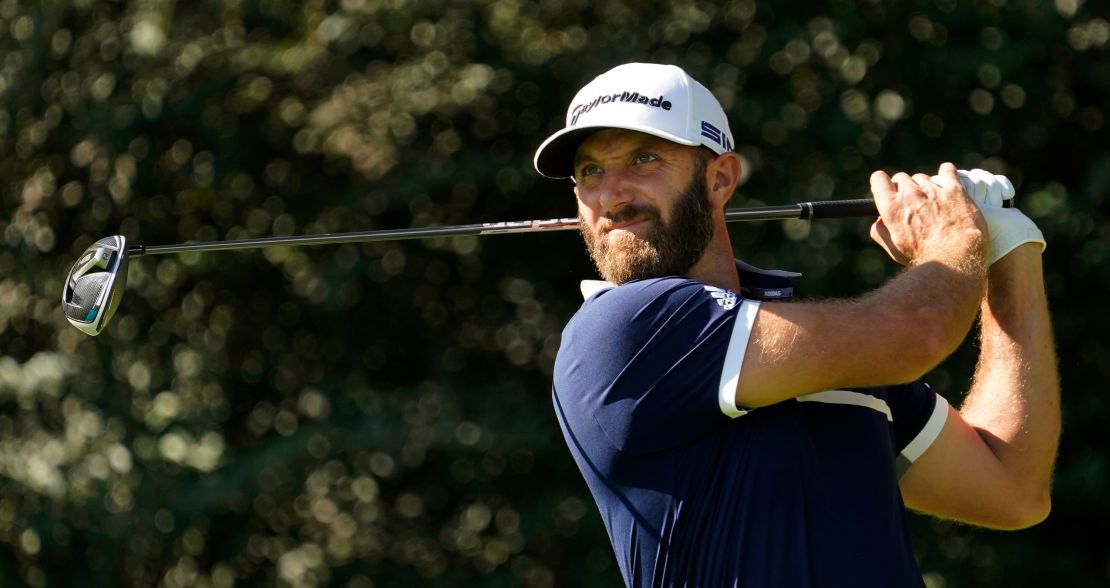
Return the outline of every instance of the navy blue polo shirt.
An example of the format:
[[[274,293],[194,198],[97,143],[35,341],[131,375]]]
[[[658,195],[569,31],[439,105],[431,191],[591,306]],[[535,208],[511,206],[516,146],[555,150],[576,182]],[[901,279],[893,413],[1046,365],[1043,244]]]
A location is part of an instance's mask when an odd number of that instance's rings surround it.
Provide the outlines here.
[[[753,295],[790,296],[790,283],[777,276],[742,266],[741,283],[757,284],[742,296],[681,277],[639,280],[592,294],[566,326],[554,371],[553,402],[567,444],[599,508],[627,586],[791,586],[918,587],[924,585],[912,553],[905,511],[898,486],[899,475],[936,439],[947,414],[947,403],[922,383],[871,389],[831,390],[748,411],[735,406],[734,393],[749,335],[760,304]]]

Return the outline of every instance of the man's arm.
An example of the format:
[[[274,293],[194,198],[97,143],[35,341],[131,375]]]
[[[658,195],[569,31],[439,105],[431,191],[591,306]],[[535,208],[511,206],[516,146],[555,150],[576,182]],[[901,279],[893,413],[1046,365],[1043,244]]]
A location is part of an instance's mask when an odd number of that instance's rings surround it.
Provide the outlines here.
[[[972,386],[959,412],[952,410],[939,437],[900,480],[906,506],[942,517],[997,528],[1022,528],[1041,522],[1049,513],[1051,476],[1061,427],[1059,387],[1054,347],[1042,276],[1040,246],[1026,243],[990,267],[987,295],[981,310],[981,353]]]
[[[881,216],[872,228],[872,236],[896,259],[909,267],[874,293],[852,300],[810,303],[763,303],[754,323],[737,385],[736,404],[740,407],[760,407],[805,394],[840,388],[899,384],[917,379],[945,358],[963,341],[973,322],[985,288],[984,246],[986,225],[977,208],[960,187],[954,165],[944,163],[940,171],[944,186],[937,186],[929,176],[897,174],[892,178],[879,171],[872,175],[872,191]]]

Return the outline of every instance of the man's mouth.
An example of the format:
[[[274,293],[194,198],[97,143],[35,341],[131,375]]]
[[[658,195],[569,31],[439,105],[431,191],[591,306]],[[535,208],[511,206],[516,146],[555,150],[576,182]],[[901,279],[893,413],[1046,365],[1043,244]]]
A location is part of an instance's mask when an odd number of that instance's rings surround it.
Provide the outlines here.
[[[628,233],[634,233],[644,228],[651,220],[647,218],[639,218],[610,224],[602,230],[607,234],[618,235]]]
[[[646,229],[657,217],[648,211],[641,211],[633,214],[626,214],[610,219],[600,227],[602,235],[619,235],[631,233],[639,233]]]

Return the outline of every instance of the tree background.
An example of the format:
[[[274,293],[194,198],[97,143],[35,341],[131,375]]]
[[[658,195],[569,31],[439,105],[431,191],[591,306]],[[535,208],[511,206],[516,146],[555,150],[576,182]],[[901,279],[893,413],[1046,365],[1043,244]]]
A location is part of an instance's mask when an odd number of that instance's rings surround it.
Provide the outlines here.
[[[914,543],[928,586],[1105,586],[1110,574],[1106,379],[1110,374],[1106,201],[1110,178],[1107,132],[1110,28],[1106,3],[1060,0],[754,2],[567,0],[0,1],[0,450],[0,584],[7,586],[614,586],[620,581],[599,517],[558,431],[549,400],[550,373],[562,326],[578,306],[577,281],[594,275],[576,234],[520,235],[135,258],[121,307],[106,332],[93,339],[68,326],[59,308],[63,279],[82,249],[114,233],[145,244],[574,216],[569,183],[540,179],[530,166],[534,149],[562,120],[575,89],[617,63],[646,60],[679,64],[721,99],[751,173],[731,204],[741,206],[863,196],[872,169],[932,171],[942,160],[1007,174],[1019,189],[1019,204],[1047,234],[1046,274],[1062,371],[1065,423],[1050,519],[1029,531],[999,533],[913,516]],[[867,238],[866,220],[733,224],[738,255],[760,266],[800,269],[802,296],[851,296],[875,287],[897,270]],[[967,385],[975,352],[973,339],[928,379],[955,404]]]

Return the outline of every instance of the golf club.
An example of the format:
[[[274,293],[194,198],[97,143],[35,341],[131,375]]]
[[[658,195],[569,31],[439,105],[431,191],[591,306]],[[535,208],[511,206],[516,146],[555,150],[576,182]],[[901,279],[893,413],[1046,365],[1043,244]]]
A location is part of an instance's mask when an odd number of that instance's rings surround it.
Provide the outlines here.
[[[314,245],[359,242],[375,242],[455,236],[480,236],[497,234],[557,231],[577,229],[579,222],[576,217],[544,220],[520,221],[294,236],[148,246],[141,244],[128,244],[125,237],[116,235],[101,239],[89,246],[69,271],[63,290],[63,311],[70,323],[83,332],[95,336],[103,330],[119,305],[124,289],[129,258],[146,255],[260,248],[284,245]],[[727,222],[742,221],[874,217],[879,215],[872,199],[808,202],[788,205],[730,209],[725,211]]]

